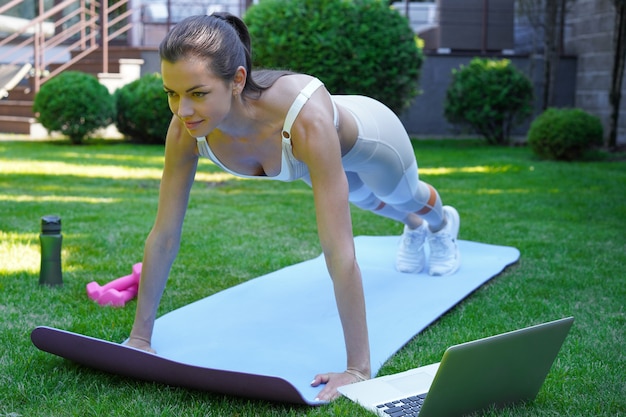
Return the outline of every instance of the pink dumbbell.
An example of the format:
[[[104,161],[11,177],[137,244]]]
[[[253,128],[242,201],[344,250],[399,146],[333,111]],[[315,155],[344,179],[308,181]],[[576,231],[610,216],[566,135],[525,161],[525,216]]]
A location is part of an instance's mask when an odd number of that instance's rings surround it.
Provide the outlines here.
[[[114,307],[123,307],[125,304],[136,296],[138,292],[138,285],[133,285],[125,290],[118,291],[118,290],[111,288],[106,291],[96,300],[99,304],[103,306],[110,305]]]
[[[110,304],[117,306],[122,306],[128,301],[136,296],[142,268],[142,263],[137,263],[133,266],[131,274],[114,280],[102,286],[95,282],[90,282],[86,287],[87,293],[90,298],[102,305]]]

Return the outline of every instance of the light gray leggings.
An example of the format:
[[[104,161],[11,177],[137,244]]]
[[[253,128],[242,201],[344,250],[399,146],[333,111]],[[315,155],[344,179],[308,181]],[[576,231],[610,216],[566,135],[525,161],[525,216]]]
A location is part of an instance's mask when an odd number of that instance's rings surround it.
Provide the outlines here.
[[[406,220],[408,213],[417,213],[434,227],[438,227],[442,223],[443,216],[441,200],[436,190],[425,182],[419,180],[418,167],[409,137],[399,118],[383,104],[373,99],[362,96],[332,96],[335,103],[347,109],[356,119],[359,130],[358,138],[354,146],[342,159],[349,185],[349,201],[358,207],[402,222]],[[310,185],[309,175],[302,179]]]

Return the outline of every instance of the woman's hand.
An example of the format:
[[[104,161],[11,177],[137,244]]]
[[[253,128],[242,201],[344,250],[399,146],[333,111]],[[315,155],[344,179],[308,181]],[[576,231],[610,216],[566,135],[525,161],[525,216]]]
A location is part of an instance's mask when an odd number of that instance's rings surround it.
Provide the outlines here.
[[[149,352],[150,353],[156,354],[156,352],[151,346],[150,342],[144,339],[131,337],[126,343],[125,345],[133,348]]]
[[[350,368],[342,373],[335,373],[317,374],[311,384],[311,386],[316,387],[322,384],[326,385],[322,391],[317,396],[316,400],[325,401],[331,401],[341,396],[337,390],[338,387],[362,381],[369,379],[369,376],[355,369]]]

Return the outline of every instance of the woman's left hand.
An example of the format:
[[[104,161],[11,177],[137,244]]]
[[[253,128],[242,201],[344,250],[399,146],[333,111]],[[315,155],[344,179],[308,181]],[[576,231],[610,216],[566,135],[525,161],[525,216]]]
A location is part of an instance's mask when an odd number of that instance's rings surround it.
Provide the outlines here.
[[[338,387],[358,382],[368,379],[359,372],[357,371],[350,370],[342,373],[333,373],[317,374],[311,384],[311,386],[316,387],[322,384],[326,385],[320,392],[315,400],[326,401],[330,401],[334,400],[340,396],[340,394],[337,390]]]

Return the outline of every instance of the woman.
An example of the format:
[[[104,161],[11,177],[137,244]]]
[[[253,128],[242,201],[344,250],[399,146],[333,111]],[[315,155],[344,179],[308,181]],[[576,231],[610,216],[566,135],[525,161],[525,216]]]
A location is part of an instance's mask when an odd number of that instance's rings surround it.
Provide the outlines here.
[[[369,98],[357,96],[330,96],[318,79],[302,74],[267,71],[251,74],[250,37],[245,25],[239,18],[228,14],[190,17],[176,25],[160,45],[163,83],[173,115],[166,138],[165,161],[155,224],[146,241],[136,315],[128,345],[151,351],[151,336],[157,309],[173,262],[178,252],[183,221],[199,156],[207,157],[227,171],[240,176],[291,181],[301,178],[312,187],[320,242],[333,284],[347,351],[346,371],[315,375],[312,386],[326,385],[319,393],[319,400],[332,400],[338,396],[337,387],[370,378],[370,355],[361,274],[356,260],[348,201],[362,208],[404,223],[405,229],[398,251],[397,267],[400,271],[419,273],[426,265],[424,243],[430,244],[429,273],[435,275],[452,274],[458,269],[460,260],[456,243],[459,221],[458,213],[451,207],[443,207],[435,188],[418,180],[417,166],[409,138],[398,118],[385,106]]]

